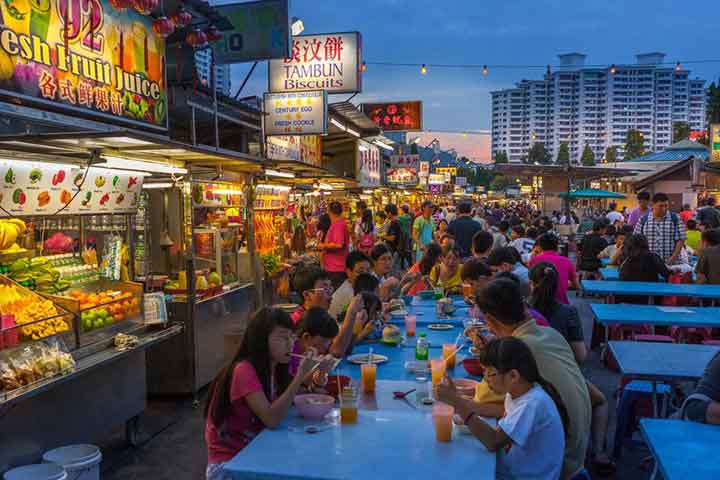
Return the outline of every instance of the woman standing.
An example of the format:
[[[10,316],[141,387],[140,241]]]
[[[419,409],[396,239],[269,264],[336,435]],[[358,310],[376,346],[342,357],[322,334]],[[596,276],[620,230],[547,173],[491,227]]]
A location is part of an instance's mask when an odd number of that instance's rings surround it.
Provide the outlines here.
[[[433,234],[433,238],[434,242],[440,244],[442,237],[446,234],[449,225],[446,219],[441,219],[437,224],[436,228]]]
[[[223,472],[223,465],[243,449],[265,428],[275,428],[283,421],[291,406],[295,395],[316,362],[307,358],[303,359],[297,367],[297,374],[286,388],[278,384],[277,378],[281,375],[277,365],[289,363],[294,338],[292,321],[289,315],[281,309],[265,307],[256,312],[250,321],[239,349],[230,364],[221,371],[210,386],[205,413],[205,438],[208,448],[208,464],[206,476],[208,480],[223,480],[231,478]]]
[[[356,225],[356,230],[355,234],[356,240],[355,249],[369,256],[372,249],[375,244],[375,230],[372,211],[366,209],[363,213],[360,223]]]

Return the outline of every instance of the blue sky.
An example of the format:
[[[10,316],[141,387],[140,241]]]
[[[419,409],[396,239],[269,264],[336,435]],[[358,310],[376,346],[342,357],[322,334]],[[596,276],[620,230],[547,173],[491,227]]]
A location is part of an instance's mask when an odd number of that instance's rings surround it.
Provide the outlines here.
[[[363,58],[368,62],[496,64],[556,64],[559,53],[580,52],[588,55],[587,64],[633,63],[635,53],[660,51],[667,54],[666,61],[711,59],[720,57],[711,47],[719,23],[712,17],[708,20],[701,4],[676,0],[538,0],[534,1],[520,0],[290,0],[290,14],[304,19],[305,34],[357,30],[363,34]],[[540,78],[545,69],[491,70],[484,79],[479,70],[447,69],[429,69],[427,76],[421,76],[417,68],[369,66],[364,78],[363,94],[352,100],[424,100],[425,128],[441,130],[476,130],[490,128],[490,91],[511,86],[522,78]],[[242,95],[262,95],[267,85],[267,63],[261,61]],[[709,82],[720,75],[720,63],[689,66],[692,78],[699,77]],[[250,64],[233,66],[233,94],[239,86]],[[345,100],[348,96],[331,96],[331,101]]]

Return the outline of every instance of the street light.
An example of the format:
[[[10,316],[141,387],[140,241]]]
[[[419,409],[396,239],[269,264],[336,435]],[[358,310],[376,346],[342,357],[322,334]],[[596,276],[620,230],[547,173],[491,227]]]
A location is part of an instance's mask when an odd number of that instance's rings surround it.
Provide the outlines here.
[[[301,34],[304,30],[304,24],[302,20],[300,18],[296,17],[292,17],[291,22],[291,32],[293,36],[296,36]]]

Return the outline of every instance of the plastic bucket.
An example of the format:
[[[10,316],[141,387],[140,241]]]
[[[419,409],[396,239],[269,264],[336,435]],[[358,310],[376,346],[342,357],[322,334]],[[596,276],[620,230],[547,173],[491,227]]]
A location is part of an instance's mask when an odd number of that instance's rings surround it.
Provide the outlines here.
[[[3,476],[3,480],[65,480],[69,478],[66,471],[62,466],[55,463],[43,463],[23,466],[12,469],[6,472]]]
[[[100,450],[97,446],[86,444],[79,444],[61,447],[45,452],[42,458],[44,462],[52,462],[63,466],[67,472],[67,480],[99,480],[100,476],[100,471],[99,467],[102,457]]]

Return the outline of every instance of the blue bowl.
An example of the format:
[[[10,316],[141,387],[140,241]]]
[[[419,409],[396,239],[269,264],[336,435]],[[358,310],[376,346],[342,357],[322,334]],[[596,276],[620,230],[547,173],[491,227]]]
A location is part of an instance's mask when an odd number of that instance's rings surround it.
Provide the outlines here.
[[[410,295],[406,295],[402,297],[404,302],[406,306],[410,306],[412,302],[413,298],[414,297]]]

